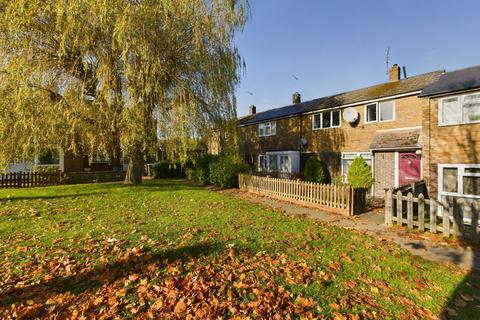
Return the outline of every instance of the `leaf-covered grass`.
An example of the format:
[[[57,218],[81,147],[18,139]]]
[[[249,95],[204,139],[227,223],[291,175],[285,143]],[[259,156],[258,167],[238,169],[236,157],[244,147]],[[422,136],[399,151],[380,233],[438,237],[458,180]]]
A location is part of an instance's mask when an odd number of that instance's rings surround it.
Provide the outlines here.
[[[480,276],[411,256],[397,246],[362,234],[296,217],[291,217],[228,195],[189,185],[179,181],[147,181],[141,186],[126,186],[117,183],[64,186],[0,191],[0,317],[52,317],[59,316],[80,317],[108,316],[157,318],[188,317],[200,318],[217,317],[285,318],[390,319],[434,318],[442,313],[458,314],[455,318],[474,319],[480,312]]]

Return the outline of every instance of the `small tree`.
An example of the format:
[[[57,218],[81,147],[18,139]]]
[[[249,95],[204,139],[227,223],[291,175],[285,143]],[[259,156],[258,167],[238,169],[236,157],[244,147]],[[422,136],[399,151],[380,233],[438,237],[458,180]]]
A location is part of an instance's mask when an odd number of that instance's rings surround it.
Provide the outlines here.
[[[314,155],[307,160],[304,170],[304,174],[305,180],[311,182],[324,183],[326,178],[322,163]]]
[[[362,157],[356,157],[353,161],[349,168],[347,175],[349,184],[354,188],[369,188],[373,185],[374,181],[372,176],[372,172],[370,167]]]

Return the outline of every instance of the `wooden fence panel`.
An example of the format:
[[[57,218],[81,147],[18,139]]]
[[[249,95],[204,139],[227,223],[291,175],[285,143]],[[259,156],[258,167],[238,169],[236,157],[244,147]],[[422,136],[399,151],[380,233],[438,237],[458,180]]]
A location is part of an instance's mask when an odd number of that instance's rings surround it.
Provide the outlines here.
[[[61,177],[60,173],[43,173],[21,172],[16,173],[2,173],[0,179],[0,188],[19,188],[36,187],[57,185],[61,183]]]
[[[469,204],[463,199],[453,199],[453,204],[450,204],[444,196],[439,204],[433,199],[425,199],[424,194],[419,194],[418,198],[414,198],[413,194],[409,193],[406,197],[399,192],[394,195],[391,190],[387,190],[385,194],[385,225],[392,226],[396,221],[399,226],[406,224],[409,229],[413,229],[417,227],[419,231],[423,232],[428,231],[432,233],[441,232],[444,237],[454,236],[461,240],[468,238],[475,243],[479,243],[479,236],[480,232],[479,227],[479,211],[480,203],[473,201]],[[406,202],[407,219],[405,220],[402,215],[404,207],[403,202]],[[464,214],[467,208],[471,213],[471,218],[465,218]],[[427,224],[426,218],[427,206],[429,220]],[[466,232],[468,226],[469,232]]]
[[[318,207],[324,209],[350,215],[356,214],[364,210],[367,201],[361,197],[366,197],[366,193],[362,190],[358,191],[356,198],[355,191],[350,187],[320,184],[311,182],[305,182],[297,180],[277,179],[255,176],[245,175],[241,174],[239,177],[239,185],[240,189],[261,194],[268,196],[301,204]],[[355,201],[359,203],[355,207]]]

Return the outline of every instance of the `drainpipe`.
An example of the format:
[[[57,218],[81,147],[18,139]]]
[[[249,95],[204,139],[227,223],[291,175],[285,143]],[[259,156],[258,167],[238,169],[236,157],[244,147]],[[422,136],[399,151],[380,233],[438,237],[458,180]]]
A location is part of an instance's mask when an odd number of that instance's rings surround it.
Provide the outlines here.
[[[302,145],[301,140],[303,136],[303,116],[304,115],[300,114],[300,126],[298,143],[299,145],[299,162],[300,160],[299,170],[302,171]]]

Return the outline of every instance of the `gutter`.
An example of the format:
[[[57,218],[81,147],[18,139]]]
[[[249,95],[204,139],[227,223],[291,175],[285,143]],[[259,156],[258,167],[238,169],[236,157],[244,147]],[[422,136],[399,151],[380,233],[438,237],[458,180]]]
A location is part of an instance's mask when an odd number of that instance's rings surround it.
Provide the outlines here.
[[[314,110],[306,112],[303,112],[285,116],[275,117],[265,119],[257,121],[254,121],[250,123],[237,125],[237,127],[244,127],[261,123],[268,121],[276,120],[281,119],[285,119],[298,116],[312,114],[334,110],[345,108],[353,106],[358,106],[363,104],[367,104],[373,102],[378,102],[398,98],[410,96],[418,94],[422,92],[422,90],[418,90],[405,93],[394,95],[377,98],[374,99],[364,100],[334,107]],[[270,109],[271,111],[275,109]],[[270,110],[265,111],[265,112],[269,111]]]

